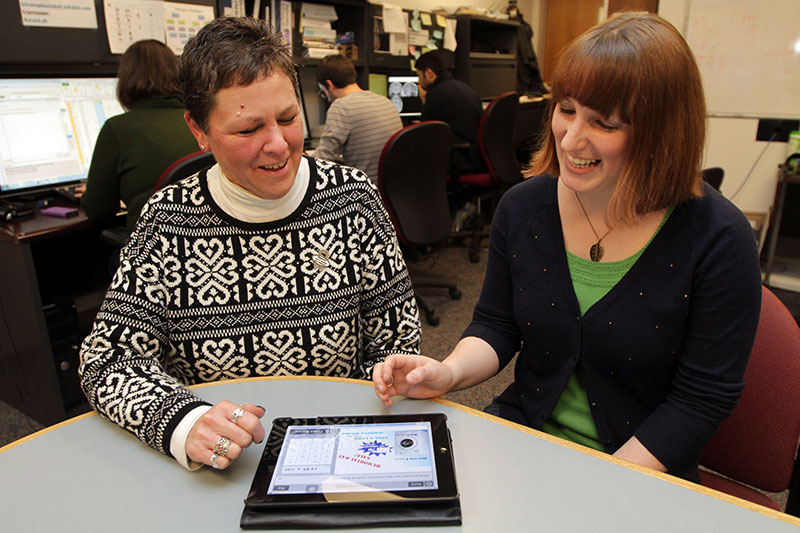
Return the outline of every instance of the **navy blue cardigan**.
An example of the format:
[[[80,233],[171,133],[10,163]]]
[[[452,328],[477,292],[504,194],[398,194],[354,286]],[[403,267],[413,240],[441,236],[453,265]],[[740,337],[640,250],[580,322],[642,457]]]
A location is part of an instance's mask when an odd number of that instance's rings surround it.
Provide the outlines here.
[[[540,429],[551,413],[571,375],[579,369],[600,439],[608,453],[613,453],[633,435],[673,474],[697,481],[697,462],[701,449],[735,405],[743,388],[743,376],[755,335],[760,308],[760,268],[753,231],[739,209],[710,187],[704,186],[704,196],[679,204],[658,234],[620,282],[581,317],[568,268],[557,202],[557,180],[549,175],[530,179],[510,189],[502,198],[493,221],[486,278],[474,316],[464,335],[482,338],[495,348],[502,369],[522,346],[515,370],[515,382],[500,396],[501,416]]]

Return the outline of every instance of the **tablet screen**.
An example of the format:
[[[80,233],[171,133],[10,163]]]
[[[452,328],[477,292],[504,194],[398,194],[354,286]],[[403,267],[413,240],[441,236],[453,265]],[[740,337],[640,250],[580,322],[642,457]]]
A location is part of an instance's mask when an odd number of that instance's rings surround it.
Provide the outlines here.
[[[383,491],[433,490],[439,489],[429,421],[420,422],[371,424],[292,426],[288,427],[267,494],[302,494]]]
[[[275,418],[246,500],[246,505],[255,508],[328,505],[353,505],[376,503],[393,505],[408,502],[437,505],[446,502],[457,502],[458,496],[451,442],[444,413],[394,415],[339,416],[308,418]]]

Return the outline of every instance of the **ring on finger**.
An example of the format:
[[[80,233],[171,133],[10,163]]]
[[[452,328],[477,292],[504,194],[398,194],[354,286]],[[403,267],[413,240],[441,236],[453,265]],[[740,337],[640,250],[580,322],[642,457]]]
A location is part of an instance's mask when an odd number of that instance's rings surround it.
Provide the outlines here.
[[[242,405],[241,404],[238,408],[233,411],[232,416],[232,422],[236,424],[239,418],[241,418],[244,414],[244,409]]]
[[[228,437],[220,436],[213,450],[213,454],[220,456],[226,456],[229,447],[231,443],[231,441]]]
[[[216,453],[212,453],[210,460],[212,468],[216,469],[220,469],[220,465],[219,467],[217,460],[218,462],[219,455]]]

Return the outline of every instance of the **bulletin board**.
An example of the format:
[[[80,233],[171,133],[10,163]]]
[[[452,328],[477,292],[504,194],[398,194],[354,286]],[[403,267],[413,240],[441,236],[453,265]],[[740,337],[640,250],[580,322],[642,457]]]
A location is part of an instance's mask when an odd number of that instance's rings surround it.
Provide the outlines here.
[[[19,0],[1,0],[0,5],[0,32],[6,45],[0,48],[0,74],[44,73],[65,74],[80,73],[85,74],[115,72],[120,56],[110,52],[107,38],[104,14],[103,0],[94,0],[97,22],[97,27],[93,29],[27,26],[23,26]],[[212,6],[217,7],[217,0],[176,0],[181,3]],[[15,43],[12,47],[7,43]]]
[[[757,2],[750,0],[689,0],[686,38],[695,54],[702,76],[711,115],[768,118],[800,118],[800,0],[773,0]]]

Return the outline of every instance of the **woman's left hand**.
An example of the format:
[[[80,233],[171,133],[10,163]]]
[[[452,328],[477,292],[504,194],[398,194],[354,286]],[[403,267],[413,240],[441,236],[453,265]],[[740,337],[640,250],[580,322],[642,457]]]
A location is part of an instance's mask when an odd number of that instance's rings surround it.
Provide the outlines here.
[[[237,405],[227,401],[222,401],[214,406],[197,420],[187,436],[185,449],[188,457],[193,461],[205,464],[217,469],[225,469],[241,454],[242,450],[254,442],[261,443],[265,437],[265,431],[260,420],[265,414],[265,408],[252,404]]]

